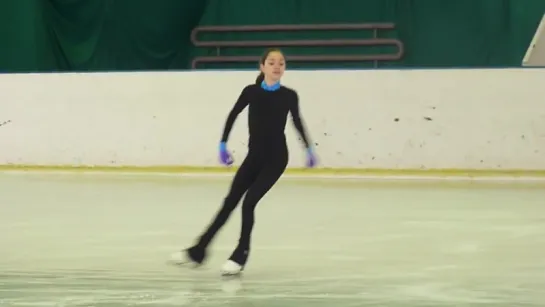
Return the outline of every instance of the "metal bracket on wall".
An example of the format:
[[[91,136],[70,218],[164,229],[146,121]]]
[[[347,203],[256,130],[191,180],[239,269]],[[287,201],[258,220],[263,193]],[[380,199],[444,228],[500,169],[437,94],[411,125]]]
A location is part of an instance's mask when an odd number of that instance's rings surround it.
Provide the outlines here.
[[[363,23],[361,24],[325,24],[303,25],[256,25],[234,26],[204,26],[195,28],[191,34],[191,41],[195,47],[207,47],[216,49],[217,56],[203,56],[195,57],[192,62],[192,68],[196,69],[201,63],[243,63],[259,61],[259,56],[231,56],[221,55],[221,48],[245,48],[268,47],[323,47],[392,46],[397,47],[397,52],[392,54],[367,54],[349,55],[335,54],[313,55],[296,55],[288,57],[290,61],[301,62],[364,62],[373,61],[376,68],[381,61],[398,61],[404,56],[404,45],[399,39],[378,38],[378,30],[395,30],[395,23]],[[373,30],[373,38],[367,39],[332,39],[274,40],[210,41],[199,40],[199,35],[212,33],[253,32],[285,32],[308,31],[340,31],[342,30]]]

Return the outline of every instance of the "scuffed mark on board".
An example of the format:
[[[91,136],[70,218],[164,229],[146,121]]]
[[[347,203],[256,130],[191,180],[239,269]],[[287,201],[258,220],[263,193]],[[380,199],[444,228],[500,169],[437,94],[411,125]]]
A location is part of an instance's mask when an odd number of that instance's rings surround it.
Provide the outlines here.
[[[4,126],[12,122],[10,121],[12,120],[8,120],[0,123],[0,127]]]

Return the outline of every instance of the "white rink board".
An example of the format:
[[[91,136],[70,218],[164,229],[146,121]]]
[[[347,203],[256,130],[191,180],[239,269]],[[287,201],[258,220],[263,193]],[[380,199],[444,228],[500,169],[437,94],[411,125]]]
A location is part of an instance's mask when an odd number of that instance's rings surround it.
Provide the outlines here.
[[[325,168],[412,170],[426,169],[545,170],[545,110],[543,106],[545,69],[454,70],[319,71],[293,71],[286,74],[284,84],[295,88],[300,96],[303,117],[315,142],[321,165]],[[255,79],[256,72],[201,72],[52,74],[0,75],[0,89],[3,101],[0,108],[0,137],[0,165],[39,165],[68,166],[86,165],[135,167],[163,165],[217,167],[217,146],[226,117],[241,89]],[[236,122],[229,144],[238,164],[246,153],[247,121],[245,111]],[[304,165],[304,154],[291,123],[287,130],[290,148],[290,168]]]

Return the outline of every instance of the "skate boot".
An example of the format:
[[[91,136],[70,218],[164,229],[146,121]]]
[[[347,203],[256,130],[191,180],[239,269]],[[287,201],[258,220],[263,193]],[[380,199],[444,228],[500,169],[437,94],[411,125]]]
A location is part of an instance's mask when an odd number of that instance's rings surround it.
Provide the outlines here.
[[[241,274],[247,262],[249,255],[249,249],[238,246],[223,266],[221,270],[222,276],[237,276]]]
[[[171,256],[170,262],[173,264],[183,266],[189,266],[195,268],[199,267],[203,264],[207,257],[206,250],[203,248],[198,246],[194,246],[190,248],[176,253]]]

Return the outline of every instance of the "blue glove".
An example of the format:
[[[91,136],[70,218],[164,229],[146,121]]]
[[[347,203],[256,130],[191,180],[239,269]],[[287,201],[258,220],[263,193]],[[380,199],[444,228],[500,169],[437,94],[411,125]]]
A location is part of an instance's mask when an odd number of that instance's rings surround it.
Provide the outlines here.
[[[220,162],[224,165],[228,166],[232,164],[233,163],[233,159],[231,155],[227,149],[226,144],[225,142],[221,142],[219,148],[219,154]]]
[[[313,168],[317,163],[317,159],[312,148],[310,147],[308,148],[307,149],[307,153],[306,166],[309,168]]]

